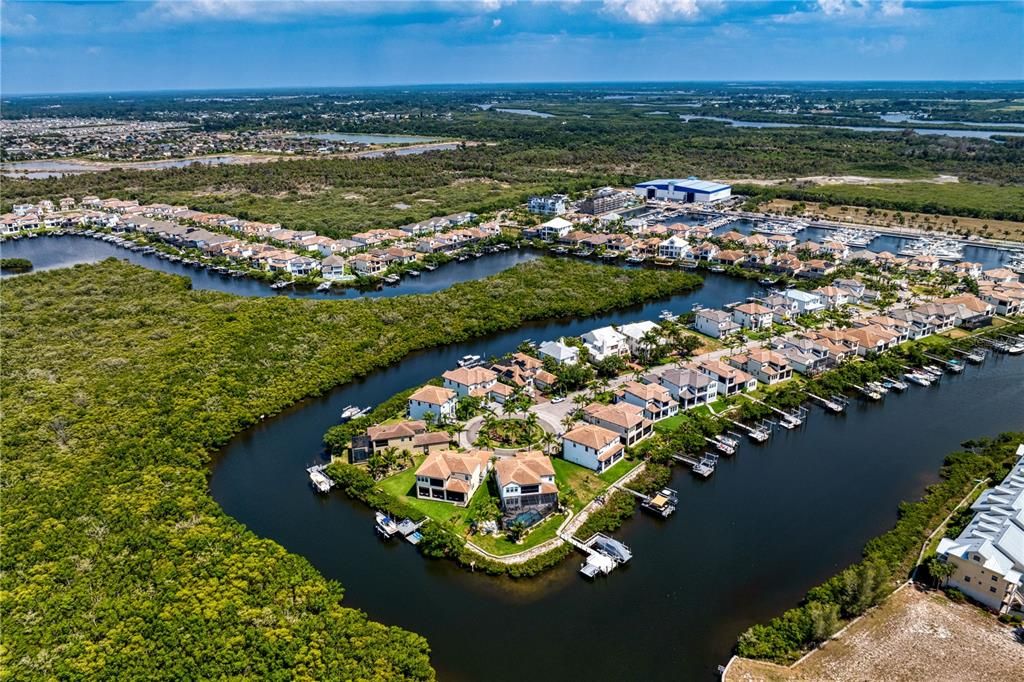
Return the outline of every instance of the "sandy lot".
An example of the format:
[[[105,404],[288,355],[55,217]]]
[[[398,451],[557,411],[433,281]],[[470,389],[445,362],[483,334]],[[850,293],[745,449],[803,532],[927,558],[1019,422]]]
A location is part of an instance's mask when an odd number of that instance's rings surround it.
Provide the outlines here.
[[[781,681],[787,680],[816,681],[975,682],[1007,682],[1024,680],[1024,643],[1017,641],[1012,627],[1000,624],[994,617],[973,606],[952,603],[941,594],[919,592],[913,587],[905,587],[891,597],[880,607],[848,628],[841,636],[809,656],[794,668],[790,668],[741,659],[734,661],[728,673],[727,682]]]

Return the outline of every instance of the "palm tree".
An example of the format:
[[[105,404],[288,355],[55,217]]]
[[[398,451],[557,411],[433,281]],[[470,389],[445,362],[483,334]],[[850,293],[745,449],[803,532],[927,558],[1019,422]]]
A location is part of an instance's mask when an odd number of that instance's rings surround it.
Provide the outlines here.
[[[559,443],[559,437],[554,433],[543,431],[539,444],[542,450],[546,454],[550,454],[555,451]]]

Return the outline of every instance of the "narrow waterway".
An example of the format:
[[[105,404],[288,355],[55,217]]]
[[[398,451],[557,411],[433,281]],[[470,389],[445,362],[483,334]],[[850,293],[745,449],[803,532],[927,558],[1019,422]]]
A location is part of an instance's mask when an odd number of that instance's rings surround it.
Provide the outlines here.
[[[311,288],[290,288],[274,290],[265,282],[247,277],[232,278],[204,269],[195,268],[131,251],[97,239],[79,236],[43,237],[4,242],[0,249],[3,257],[31,259],[36,271],[97,262],[110,257],[120,258],[145,267],[191,278],[194,290],[215,290],[243,296],[286,296],[299,298],[337,299],[367,297],[386,297],[399,295],[432,293],[462,282],[481,279],[496,274],[520,263],[531,261],[539,257],[539,252],[532,250],[509,250],[461,262],[450,262],[432,271],[424,270],[419,277],[404,277],[398,285],[369,290],[336,287],[327,292],[318,292]]]
[[[320,436],[346,404],[370,405],[454,366],[459,357],[470,352],[486,356],[510,351],[522,338],[545,339],[606,324],[653,318],[662,307],[685,312],[695,300],[709,306],[739,299],[755,289],[753,283],[712,276],[699,292],[586,320],[543,322],[473,342],[413,354],[400,363],[317,399],[305,401],[235,438],[212,462],[211,493],[224,509],[258,534],[308,558],[326,577],[339,580],[346,588],[346,603],[385,623],[400,625],[428,637],[441,680],[518,680],[523,671],[501,664],[510,647],[529,654],[531,676],[540,679],[712,679],[717,665],[726,661],[736,637],[749,625],[769,618],[796,604],[806,590],[857,559],[865,541],[894,525],[898,502],[916,497],[935,479],[943,457],[965,439],[1024,428],[1024,359],[998,356],[960,376],[947,376],[940,386],[887,397],[883,405],[852,404],[849,414],[835,417],[814,409],[809,424],[795,432],[780,431],[764,447],[745,443],[734,459],[722,461],[713,479],[705,482],[680,469],[672,482],[683,500],[678,513],[666,522],[638,516],[616,533],[635,550],[633,564],[591,584],[578,578],[576,557],[538,579],[519,582],[470,574],[448,562],[423,560],[407,543],[382,544],[373,533],[372,511],[338,493],[318,497],[310,488],[303,466],[322,458]]]

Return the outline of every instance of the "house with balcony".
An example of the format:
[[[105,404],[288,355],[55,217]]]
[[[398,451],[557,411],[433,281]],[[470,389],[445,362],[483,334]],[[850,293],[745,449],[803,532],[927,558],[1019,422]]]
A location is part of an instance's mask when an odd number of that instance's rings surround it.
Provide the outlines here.
[[[792,369],[787,360],[782,354],[766,349],[750,349],[728,358],[727,362],[731,365],[745,371],[753,376],[762,383],[769,385],[773,385],[792,377]]]
[[[623,445],[630,446],[653,434],[653,422],[645,417],[643,408],[632,404],[620,403],[609,405],[598,403],[593,403],[584,407],[583,414],[584,421],[612,431],[618,434]]]
[[[825,309],[825,304],[823,303],[820,295],[816,293],[803,291],[798,289],[788,289],[782,294],[789,300],[793,302],[796,307],[796,314],[800,315],[817,313]]]
[[[378,257],[367,253],[362,253],[352,256],[349,260],[349,264],[353,271],[359,275],[368,276],[377,275],[384,272],[387,268],[386,262]]]
[[[697,312],[695,318],[695,328],[698,332],[713,338],[723,338],[740,330],[740,326],[735,322],[730,314],[721,310],[711,309],[702,309]]]
[[[588,351],[592,360],[598,362],[612,356],[628,356],[630,352],[626,337],[610,326],[600,328],[587,332],[580,337]]]
[[[617,331],[625,337],[629,352],[634,356],[639,356],[648,350],[648,344],[658,345],[662,343],[660,334],[661,328],[658,324],[647,320],[620,326]]]
[[[408,412],[411,419],[418,420],[426,420],[428,413],[435,424],[439,424],[454,420],[458,395],[454,390],[447,388],[430,385],[422,387],[408,397]]]
[[[558,504],[558,492],[553,465],[549,457],[538,451],[518,452],[512,457],[500,457],[494,462],[495,479],[503,513],[509,516],[532,510],[544,515]]]
[[[732,310],[732,318],[734,322],[743,328],[755,331],[771,328],[773,320],[773,309],[756,302],[748,302],[734,307]]]
[[[617,433],[608,429],[592,424],[584,424],[574,428],[563,435],[563,458],[574,463],[600,473],[605,471],[621,460],[624,454],[624,448]]]
[[[347,270],[345,261],[341,256],[335,255],[329,255],[321,261],[321,274],[323,278],[329,281],[337,281],[349,279],[353,277]]]
[[[692,366],[715,381],[718,395],[725,397],[730,397],[739,393],[755,390],[757,386],[757,379],[741,369],[729,365],[717,359],[715,360],[703,360],[696,363]]]
[[[493,452],[482,450],[459,452],[447,450],[430,453],[416,471],[416,498],[446,502],[465,507],[483,480],[490,467],[490,462]]]
[[[650,383],[657,383],[667,389],[671,397],[678,402],[680,409],[689,409],[712,402],[717,397],[717,383],[714,379],[691,367],[682,367],[665,370],[661,375],[650,375],[645,379]]]
[[[659,421],[677,414],[679,406],[667,389],[659,384],[646,384],[633,381],[626,381],[615,394],[614,400],[615,404],[624,402],[642,408],[644,416],[651,421]]]
[[[1024,516],[1024,444],[1017,448],[1018,460],[1000,484],[983,492],[971,506],[975,516],[955,539],[944,537],[939,543],[936,554],[955,568],[947,584],[961,591],[964,595],[997,613],[1024,615]]]
[[[818,295],[826,309],[833,310],[849,304],[850,300],[849,292],[836,286],[826,286],[815,289],[814,293]]]
[[[452,390],[460,397],[468,396],[485,397],[489,389],[497,383],[497,374],[492,370],[480,367],[460,367],[444,372],[442,376],[444,387]]]
[[[692,257],[692,247],[685,237],[674,235],[659,243],[658,248],[657,255],[662,258],[675,259],[683,259]]]
[[[556,217],[538,226],[537,231],[540,238],[549,241],[556,241],[566,236],[572,229],[572,223],[563,218]]]

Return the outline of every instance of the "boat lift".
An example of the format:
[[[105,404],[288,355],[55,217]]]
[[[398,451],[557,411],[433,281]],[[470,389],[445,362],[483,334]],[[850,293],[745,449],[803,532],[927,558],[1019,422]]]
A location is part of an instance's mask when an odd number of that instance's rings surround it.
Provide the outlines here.
[[[826,409],[834,413],[842,413],[845,409],[846,405],[845,402],[839,402],[832,398],[824,398],[809,392],[806,392],[809,397],[819,402]]]
[[[807,409],[801,406],[796,408],[796,412],[787,412],[767,404],[762,401],[740,392],[740,395],[754,402],[762,405],[781,415],[778,424],[789,430],[795,429],[804,423],[809,413]]]
[[[768,440],[771,434],[771,423],[763,419],[761,424],[755,427],[752,427],[735,420],[725,417],[729,421],[738,427],[746,431],[749,437],[756,442],[764,442]]]

